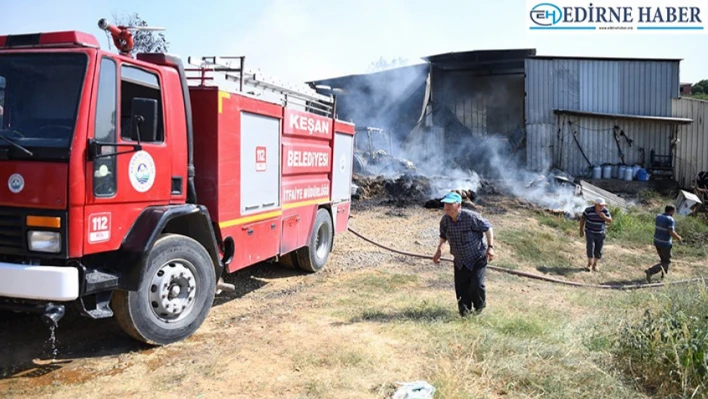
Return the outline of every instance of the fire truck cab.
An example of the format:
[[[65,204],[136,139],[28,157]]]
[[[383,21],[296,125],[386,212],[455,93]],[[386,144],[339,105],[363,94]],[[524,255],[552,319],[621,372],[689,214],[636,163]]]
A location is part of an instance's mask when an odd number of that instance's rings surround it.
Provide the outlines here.
[[[95,36],[76,31],[0,36],[0,304],[0,308],[40,313],[47,324],[55,327],[70,303],[90,319],[115,317],[121,328],[134,339],[160,346],[194,335],[209,313],[216,292],[228,289],[221,276],[266,260],[312,272],[323,270],[334,242],[334,235],[348,228],[354,125],[335,119],[335,99],[297,92],[258,80],[240,67],[220,66],[215,59],[205,58],[198,68],[185,69],[179,57],[158,53],[131,55],[132,41],[129,30],[100,21],[99,27],[110,32],[121,54],[101,50]],[[217,72],[232,89],[209,84]]]

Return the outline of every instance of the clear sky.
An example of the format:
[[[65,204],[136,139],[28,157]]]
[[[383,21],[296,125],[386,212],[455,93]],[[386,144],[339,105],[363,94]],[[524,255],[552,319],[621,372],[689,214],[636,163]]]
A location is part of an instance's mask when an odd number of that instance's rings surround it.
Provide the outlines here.
[[[681,58],[681,81],[694,82],[708,77],[707,34],[660,33],[649,35],[602,34],[596,35],[564,31],[534,35],[526,30],[526,5],[524,0],[475,1],[471,0],[329,0],[254,0],[248,1],[122,0],[28,0],[22,1],[0,0],[0,32],[5,34],[74,29],[96,34],[105,49],[109,41],[96,25],[100,17],[110,18],[113,12],[136,12],[152,26],[165,27],[170,52],[181,56],[246,55],[246,64],[282,81],[297,82],[365,72],[370,63],[379,59],[401,57],[417,61],[419,57],[447,52],[489,49],[535,48],[538,54],[547,55],[671,58]]]

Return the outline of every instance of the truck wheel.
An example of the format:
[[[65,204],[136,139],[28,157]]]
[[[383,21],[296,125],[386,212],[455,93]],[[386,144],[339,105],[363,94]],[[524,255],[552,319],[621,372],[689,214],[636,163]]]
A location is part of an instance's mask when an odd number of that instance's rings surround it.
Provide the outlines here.
[[[214,298],[216,287],[216,278],[212,261],[206,249],[193,239],[182,235],[168,234],[159,238],[155,243],[149,255],[146,267],[144,280],[137,291],[118,290],[114,293],[113,306],[118,324],[129,335],[139,341],[154,345],[164,345],[185,339],[195,333],[208,315]]]
[[[278,263],[283,267],[290,269],[297,269],[300,267],[299,266],[297,262],[297,256],[295,252],[291,252],[284,255],[281,255]]]
[[[332,220],[326,209],[319,209],[317,213],[311,236],[309,240],[309,245],[297,250],[297,264],[303,270],[311,272],[318,272],[323,269],[330,253],[332,247],[333,235],[333,225]]]

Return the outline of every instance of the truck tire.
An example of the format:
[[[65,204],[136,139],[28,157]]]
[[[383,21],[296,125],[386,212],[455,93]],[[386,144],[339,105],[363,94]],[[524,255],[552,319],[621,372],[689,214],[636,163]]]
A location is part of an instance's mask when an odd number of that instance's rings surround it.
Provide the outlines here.
[[[116,319],[122,330],[135,339],[153,345],[165,345],[185,339],[195,333],[202,324],[210,311],[216,289],[216,278],[212,261],[206,249],[195,240],[185,236],[174,234],[167,234],[160,237],[155,243],[149,255],[145,271],[145,278],[137,291],[116,290],[113,297],[113,307]]]
[[[314,226],[307,246],[297,250],[297,264],[301,270],[312,272],[318,272],[323,270],[331,250],[333,241],[333,223],[329,213],[326,209],[319,209],[316,215]]]
[[[278,263],[281,266],[285,268],[292,269],[298,269],[299,267],[298,263],[297,262],[297,256],[295,252],[291,252],[280,256]]]

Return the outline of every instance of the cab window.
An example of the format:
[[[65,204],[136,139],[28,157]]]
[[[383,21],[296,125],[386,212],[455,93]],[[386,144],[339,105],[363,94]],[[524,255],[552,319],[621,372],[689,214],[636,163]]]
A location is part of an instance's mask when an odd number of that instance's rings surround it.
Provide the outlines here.
[[[114,60],[103,57],[100,65],[94,134],[97,141],[108,143],[116,143],[116,128],[117,94],[118,90],[117,79],[117,67]],[[98,197],[109,197],[114,195],[117,189],[116,178],[116,156],[98,157],[94,161],[94,194]],[[102,150],[105,154],[115,152],[115,148],[110,146],[104,146]]]
[[[157,133],[155,143],[164,142],[164,129],[162,96],[159,78],[156,74],[147,71],[133,66],[125,65],[121,65],[121,104],[120,109],[121,119],[120,123],[121,129],[121,138],[126,141],[137,141],[137,134],[131,121],[131,106],[133,98],[145,98],[157,100],[158,107],[157,122]]]

